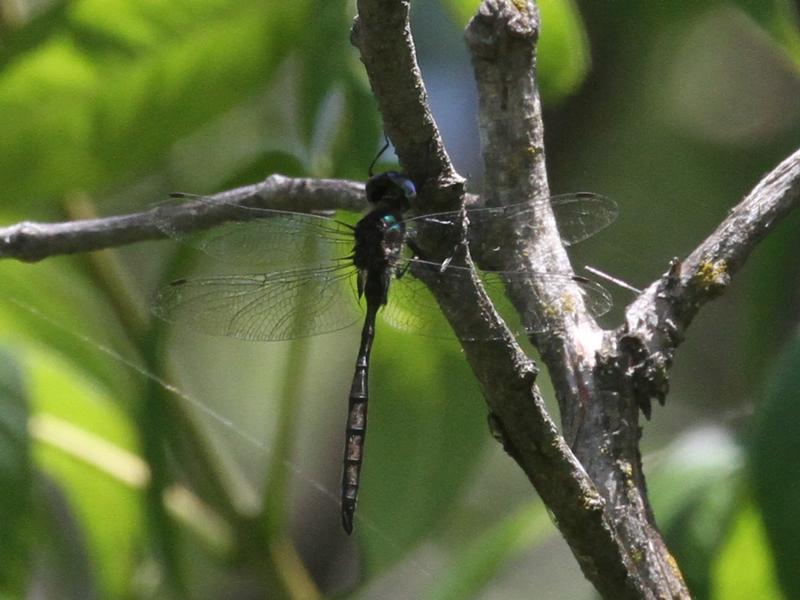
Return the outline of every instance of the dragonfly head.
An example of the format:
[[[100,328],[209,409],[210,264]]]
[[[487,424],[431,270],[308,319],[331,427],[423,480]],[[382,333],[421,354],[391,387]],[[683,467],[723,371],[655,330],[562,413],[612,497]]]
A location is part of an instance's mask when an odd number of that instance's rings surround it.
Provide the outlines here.
[[[366,188],[367,199],[373,205],[383,204],[395,209],[403,211],[407,210],[416,197],[416,188],[413,182],[407,177],[395,171],[388,171],[374,175],[367,181]]]

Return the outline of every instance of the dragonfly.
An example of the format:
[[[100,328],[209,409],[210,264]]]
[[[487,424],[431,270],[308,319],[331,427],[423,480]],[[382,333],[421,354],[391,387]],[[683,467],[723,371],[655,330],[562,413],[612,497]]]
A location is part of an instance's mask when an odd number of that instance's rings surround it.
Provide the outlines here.
[[[167,221],[159,227],[168,235],[236,267],[236,272],[177,279],[157,290],[150,306],[157,317],[209,334],[256,341],[283,341],[331,332],[353,325],[363,316],[361,335],[348,401],[341,489],[341,518],[344,531],[351,534],[357,504],[367,424],[369,366],[378,313],[393,327],[436,337],[454,336],[431,294],[419,278],[412,276],[416,269],[433,269],[444,281],[474,276],[471,268],[426,259],[418,244],[417,232],[427,227],[426,235],[447,236],[456,243],[466,216],[469,231],[522,219],[530,220],[538,205],[529,202],[498,208],[482,208],[406,217],[406,212],[416,203],[417,193],[414,181],[399,172],[389,171],[370,176],[365,188],[370,210],[354,226],[331,216],[257,208],[217,198],[197,197],[189,200],[201,215],[204,209],[222,204],[228,221],[210,230],[189,234]],[[480,278],[490,292],[510,282],[540,282],[563,291],[562,310],[574,309],[576,288],[585,307],[595,315],[602,315],[611,308],[611,297],[600,284],[566,273],[515,271],[481,271]],[[617,217],[616,203],[602,195],[579,193],[549,198],[565,245],[580,242],[606,227]],[[533,319],[519,334],[538,333],[543,326]]]

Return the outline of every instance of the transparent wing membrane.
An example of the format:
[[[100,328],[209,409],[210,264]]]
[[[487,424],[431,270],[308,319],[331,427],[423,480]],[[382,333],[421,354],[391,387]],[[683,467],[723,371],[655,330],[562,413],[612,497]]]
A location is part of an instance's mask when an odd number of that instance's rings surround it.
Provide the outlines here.
[[[544,310],[568,314],[577,312],[581,305],[595,316],[601,316],[610,310],[612,302],[609,292],[598,283],[584,278],[558,273],[526,273],[519,271],[497,272],[477,272],[481,282],[514,335],[521,336],[544,332],[547,328],[547,318],[531,316],[529,323],[521,324],[505,294],[505,288],[507,284],[525,287],[526,292],[536,297],[537,302]],[[442,313],[434,296],[422,281],[408,274],[394,281],[390,289],[388,303],[381,313],[384,320],[397,329],[437,338],[453,338],[454,334],[449,324]],[[437,275],[445,284],[460,285],[472,277],[471,270],[463,267],[449,266]],[[438,265],[412,260],[427,268],[438,268]],[[538,295],[537,290],[548,289],[548,299]],[[467,340],[494,339],[483,337],[468,337]]]
[[[256,208],[225,202],[203,197],[191,201],[201,215],[213,210],[225,215],[227,221],[208,230],[187,232],[181,224],[166,220],[158,226],[165,234],[218,260],[244,268],[262,268],[279,269],[299,264],[312,265],[323,265],[335,259],[346,259],[353,251],[353,231],[350,226],[326,216]]]
[[[178,280],[160,289],[153,299],[153,311],[160,317],[206,333],[250,340],[277,341],[325,333],[346,327],[358,321],[360,312],[353,284],[355,269],[351,260],[354,244],[353,227],[325,216],[255,208],[199,196],[188,203],[193,212],[188,218],[206,219],[211,211],[224,215],[225,223],[204,231],[188,233],[188,223],[165,221],[160,227],[169,236],[221,261],[232,272],[249,270],[252,274],[227,274]],[[505,284],[523,286],[544,311],[576,312],[581,305],[595,315],[603,315],[611,306],[610,294],[596,282],[566,274],[489,271],[477,274],[516,335],[538,333],[547,327],[542,319],[518,326],[505,298]],[[473,275],[468,268],[436,265],[404,257],[394,271],[407,273],[392,280],[388,304],[381,312],[383,319],[398,329],[435,337],[454,337],[451,329],[428,288],[413,276],[414,267],[433,268],[446,283],[461,284]],[[578,243],[609,225],[617,215],[616,205],[607,197],[586,193],[556,196],[550,199],[564,243]],[[527,203],[497,208],[478,208],[465,211],[472,231],[508,221],[530,220],[538,206]],[[456,211],[418,216],[405,221],[410,236],[421,229],[457,243],[463,212]],[[547,290],[547,300],[539,297],[537,290]]]
[[[554,196],[540,203],[522,203],[500,207],[480,208],[468,209],[466,213],[471,229],[478,231],[503,221],[529,221],[543,203],[549,203],[554,213],[561,237],[565,245],[571,245],[585,240],[607,227],[617,218],[618,210],[616,203],[605,196],[584,192]],[[460,223],[461,211],[453,211],[419,216],[405,220],[408,228],[432,227],[443,234]]]
[[[179,280],[160,289],[153,299],[153,311],[164,320],[180,322],[189,327],[212,335],[229,336],[247,340],[280,341],[335,331],[350,326],[360,319],[360,308],[349,281],[352,269],[345,267],[333,267],[322,269],[304,269],[248,275],[237,275]]]

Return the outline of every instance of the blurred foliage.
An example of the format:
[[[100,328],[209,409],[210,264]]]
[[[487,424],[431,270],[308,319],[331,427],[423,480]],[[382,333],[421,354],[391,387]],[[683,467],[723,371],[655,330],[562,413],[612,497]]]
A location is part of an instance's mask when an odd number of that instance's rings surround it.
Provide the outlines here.
[[[583,80],[589,68],[589,53],[588,42],[578,9],[572,0],[540,0],[537,4],[540,14],[541,26],[537,52],[538,83],[544,102],[558,102],[577,88]],[[478,3],[474,0],[445,0],[445,5],[458,23],[466,25],[474,14]]]
[[[24,583],[25,567],[31,557],[29,552],[31,528],[32,498],[32,473],[27,426],[29,411],[26,394],[19,369],[12,352],[5,348],[0,348],[0,430],[0,489],[4,491],[0,497],[0,541],[0,589],[21,589]]]
[[[742,463],[741,452],[734,440],[723,430],[711,428],[684,434],[665,449],[664,456],[657,460],[647,486],[652,494],[653,505],[669,547],[682,569],[685,580],[695,598],[709,598],[711,582],[708,576],[713,561],[717,558],[739,500]]]
[[[777,571],[778,579],[787,598],[800,597],[800,571],[796,568],[800,561],[800,523],[797,518],[797,508],[800,503],[800,466],[796,459],[800,452],[800,436],[786,424],[799,422],[800,416],[800,335],[796,334],[771,372],[763,397],[761,408],[752,426],[750,450],[751,474],[756,504],[760,510],[766,537],[772,549]]]
[[[358,333],[355,329],[294,344],[254,344],[187,334],[140,319],[152,288],[189,270],[197,256],[170,243],[147,243],[101,255],[53,258],[36,265],[3,262],[0,301],[0,596],[65,598],[304,597],[326,596],[460,598],[593,596],[523,476],[487,433],[482,398],[456,345],[380,329],[373,358],[370,429],[356,532],[351,540],[340,533],[337,497],[344,409]],[[7,224],[24,219],[64,220],[77,194],[95,198],[101,212],[130,212],[181,188],[200,193],[258,181],[271,173],[363,179],[381,141],[380,119],[348,30],[354,7],[344,0],[239,3],[228,0],[174,1],[0,1],[0,213]],[[788,0],[649,3],[540,0],[539,80],[546,111],[548,167],[554,192],[591,189],[616,198],[622,210],[618,226],[575,251],[576,264],[591,263],[642,286],[661,274],[671,257],[685,255],[766,172],[797,147],[800,139],[800,38],[796,6]],[[645,427],[643,454],[656,518],[696,598],[778,598],[799,596],[797,518],[797,340],[780,353],[800,314],[798,215],[794,216],[767,239],[723,299],[703,309],[678,356],[669,401]],[[454,41],[479,4],[475,1],[412,2],[413,29],[428,36],[417,44],[437,118],[445,132],[469,132],[476,117],[466,50]],[[458,164],[479,164],[478,136],[454,135],[447,148]],[[620,292],[610,326],[631,297]],[[468,173],[478,187],[480,171]]]
[[[554,526],[546,509],[541,502],[534,502],[507,517],[475,538],[471,538],[457,554],[448,573],[438,581],[425,596],[433,600],[454,600],[473,597],[489,584],[499,568],[513,559],[524,550],[540,543],[553,533]]]
[[[773,561],[776,555],[769,553],[760,516],[751,504],[745,503],[740,508],[739,512],[726,531],[728,539],[713,563],[712,578],[713,594],[710,596],[716,600],[744,600],[754,598],[769,600],[779,600],[794,596],[782,594],[775,579]],[[793,564],[792,571],[797,572]]]

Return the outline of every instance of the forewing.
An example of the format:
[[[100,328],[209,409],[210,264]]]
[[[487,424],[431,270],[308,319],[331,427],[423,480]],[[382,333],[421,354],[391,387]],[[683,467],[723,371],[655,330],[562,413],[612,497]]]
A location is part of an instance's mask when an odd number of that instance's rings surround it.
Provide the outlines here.
[[[350,268],[305,269],[248,275],[240,275],[178,280],[160,289],[152,299],[153,312],[162,319],[175,322],[208,334],[234,337],[246,340],[281,341],[335,331],[351,325],[358,320],[360,311],[349,281],[352,272]]]
[[[354,239],[351,227],[332,218],[318,215],[255,208],[211,198],[201,197],[183,203],[188,210],[176,219],[167,204],[162,207],[163,217],[157,226],[168,236],[227,263],[234,263],[241,268],[259,269],[264,268],[276,269],[289,267],[294,264],[323,265],[332,261],[344,261],[352,252]],[[221,217],[225,221],[220,224],[198,232],[197,227],[204,222],[218,222]]]
[[[551,197],[551,203],[562,240],[565,245],[571,245],[585,240],[607,227],[616,220],[618,213],[618,208],[615,202],[607,197],[597,194],[582,192]]]
[[[604,196],[585,192],[554,196],[543,202],[549,202],[555,216],[561,239],[566,246],[586,240],[609,225],[616,219],[618,212],[616,202]],[[470,209],[467,213],[471,227],[479,232],[483,228],[501,225],[503,221],[517,221],[528,224],[538,208],[536,203],[521,203],[502,207]]]
[[[608,226],[616,219],[618,212],[616,203],[607,197],[591,193],[582,192],[555,196],[548,199],[554,213],[562,240],[567,246],[587,239]],[[520,203],[502,207],[476,208],[465,211],[470,227],[470,232],[480,235],[482,231],[495,227],[501,229],[509,221],[529,222],[537,209],[536,203]],[[441,238],[447,236],[457,243],[457,227],[463,215],[460,211],[423,215],[406,220],[407,228],[412,233],[419,229],[428,228],[431,235]]]

